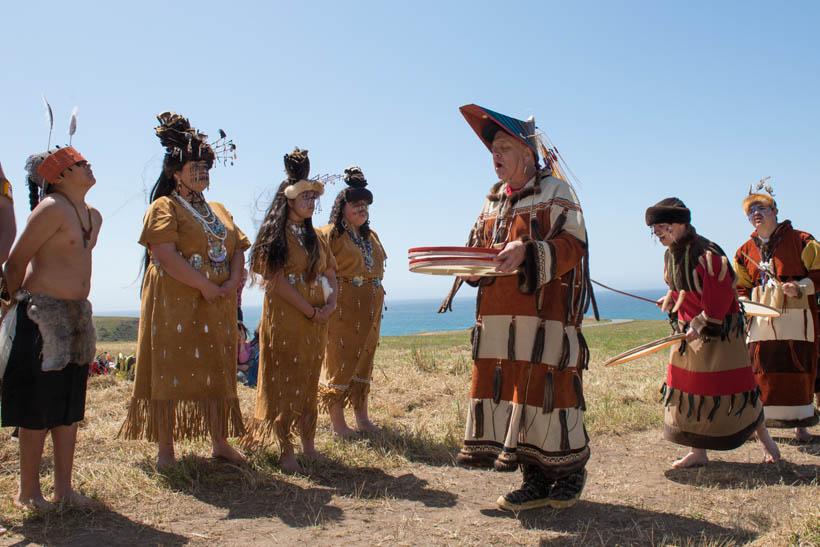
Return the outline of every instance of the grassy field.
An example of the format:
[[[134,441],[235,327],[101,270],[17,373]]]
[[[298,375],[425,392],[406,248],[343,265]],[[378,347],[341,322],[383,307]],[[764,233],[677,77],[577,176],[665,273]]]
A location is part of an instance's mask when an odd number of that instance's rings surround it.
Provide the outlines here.
[[[247,465],[235,466],[211,460],[207,442],[178,444],[181,463],[165,471],[155,469],[155,445],[114,439],[124,416],[131,385],[118,377],[95,377],[90,381],[86,419],[81,425],[75,467],[76,487],[102,502],[94,511],[69,508],[43,514],[18,511],[7,501],[0,506],[0,520],[12,531],[0,541],[9,544],[247,544],[294,543],[371,545],[382,544],[658,545],[820,545],[819,437],[805,446],[788,442],[787,431],[773,432],[785,459],[776,465],[760,465],[759,448],[753,441],[732,452],[712,452],[710,466],[689,470],[669,470],[669,463],[686,449],[663,441],[658,390],[664,380],[666,355],[662,353],[617,367],[602,368],[603,360],[626,349],[668,334],[669,326],[661,320],[597,326],[584,331],[592,352],[591,368],[585,375],[586,417],[593,452],[582,502],[567,511],[537,510],[514,514],[498,511],[494,498],[518,485],[519,475],[474,471],[453,466],[462,439],[471,369],[469,339],[465,331],[398,337],[382,337],[373,378],[371,414],[384,433],[341,442],[330,435],[326,416],[320,418],[316,444],[324,456],[302,462],[307,476],[287,476],[278,470],[276,451],[252,451]],[[17,444],[4,429],[0,461],[0,485],[9,496],[16,490]],[[136,343],[99,341],[98,351],[132,353]],[[240,385],[239,393],[244,416],[252,411],[255,392]],[[42,469],[44,491],[51,492],[51,459],[46,456]]]

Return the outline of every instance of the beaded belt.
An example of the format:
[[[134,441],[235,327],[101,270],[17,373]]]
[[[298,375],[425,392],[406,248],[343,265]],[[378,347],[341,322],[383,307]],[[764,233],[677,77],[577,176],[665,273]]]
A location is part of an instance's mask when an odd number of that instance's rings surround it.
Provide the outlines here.
[[[368,283],[372,283],[376,288],[381,286],[381,278],[366,278],[362,276],[356,276],[351,278],[338,278],[339,281],[347,282],[350,283],[356,287],[360,287]]]

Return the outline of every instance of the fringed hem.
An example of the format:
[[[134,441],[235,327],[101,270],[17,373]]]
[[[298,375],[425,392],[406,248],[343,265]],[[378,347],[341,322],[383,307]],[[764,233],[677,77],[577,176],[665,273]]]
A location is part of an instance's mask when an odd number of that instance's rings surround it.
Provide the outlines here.
[[[365,404],[370,391],[370,382],[361,381],[354,378],[351,382],[351,384],[347,401],[348,406],[351,406],[355,409],[361,409]]]
[[[126,440],[145,440],[158,443],[160,429],[170,431],[173,441],[192,440],[208,437],[217,432],[224,438],[231,437],[241,437],[246,433],[241,414],[238,398],[211,400],[157,400],[132,398],[129,404],[128,412],[117,437]]]
[[[297,433],[296,429],[303,427],[306,432],[314,436],[318,417],[314,411],[308,414],[295,412],[281,413],[272,420],[253,418],[246,425],[246,433],[238,443],[245,449],[251,449],[270,446],[276,443],[282,451],[293,446],[293,440]]]
[[[336,387],[327,386],[320,384],[318,387],[318,407],[321,412],[329,413],[331,407],[339,403],[343,407],[348,406],[349,403],[350,389],[344,389]]]

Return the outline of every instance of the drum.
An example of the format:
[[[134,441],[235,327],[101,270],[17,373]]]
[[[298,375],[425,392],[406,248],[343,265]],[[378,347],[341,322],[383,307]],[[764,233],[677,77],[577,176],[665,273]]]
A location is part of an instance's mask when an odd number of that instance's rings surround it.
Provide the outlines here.
[[[604,366],[612,366],[622,364],[651,354],[677,343],[685,338],[685,334],[677,334],[657,340],[629,350],[614,357],[604,362]]]
[[[739,301],[743,309],[744,315],[748,316],[767,317],[781,317],[781,312],[773,307],[746,299],[741,298]]]
[[[467,276],[496,276],[511,275],[517,272],[499,272],[495,270],[499,263],[496,259],[499,249],[468,247],[441,246],[433,247],[416,247],[408,250],[409,270],[413,272],[434,275]]]

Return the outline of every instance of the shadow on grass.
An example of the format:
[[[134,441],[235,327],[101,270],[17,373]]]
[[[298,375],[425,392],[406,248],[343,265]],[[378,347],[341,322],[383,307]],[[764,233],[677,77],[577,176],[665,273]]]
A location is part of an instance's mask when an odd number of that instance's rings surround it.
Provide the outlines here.
[[[24,540],[19,541],[13,545],[27,545],[31,543],[45,545],[75,545],[79,546],[118,545],[185,545],[190,541],[184,536],[159,530],[147,525],[132,520],[107,508],[84,509],[69,507],[64,510],[33,514],[25,519],[21,526],[15,526],[10,529],[11,534],[24,536]],[[15,536],[4,536],[2,540],[13,540]]]
[[[461,447],[461,439],[446,438],[444,443],[425,431],[414,431],[407,427],[391,425],[384,425],[380,434],[363,434],[362,438],[370,448],[380,454],[395,453],[412,462],[421,463],[432,466],[446,466],[453,465],[455,461],[455,455]]]
[[[485,516],[520,520],[522,528],[547,531],[560,535],[560,537],[543,537],[539,543],[542,547],[585,545],[689,545],[688,539],[711,545],[741,544],[752,540],[756,537],[755,533],[744,529],[723,527],[700,519],[625,506],[581,500],[574,506],[565,510],[537,509],[515,513],[494,509],[480,510]]]
[[[395,477],[378,468],[368,467],[351,467],[330,459],[321,457],[313,460],[305,468],[311,480],[326,487],[333,489],[337,495],[357,499],[373,500],[392,499],[402,499],[421,503],[428,507],[442,508],[456,506],[457,495],[448,491],[429,488],[428,481],[417,477],[411,472]]]
[[[782,484],[796,486],[807,485],[817,480],[820,475],[820,465],[795,464],[782,460],[773,464],[712,461],[705,467],[682,469],[669,469],[665,471],[665,476],[671,481],[687,485],[715,487],[725,489],[745,489],[752,490],[764,485],[770,486]]]
[[[254,456],[253,462],[239,465],[190,455],[184,457],[176,464],[160,471],[149,461],[145,460],[138,465],[148,474],[154,475],[170,489],[187,494],[206,504],[229,510],[226,519],[278,518],[285,525],[296,528],[308,527],[341,520],[344,514],[340,508],[329,506],[335,491],[325,488],[303,487],[275,473],[277,457],[270,453],[260,452]]]

